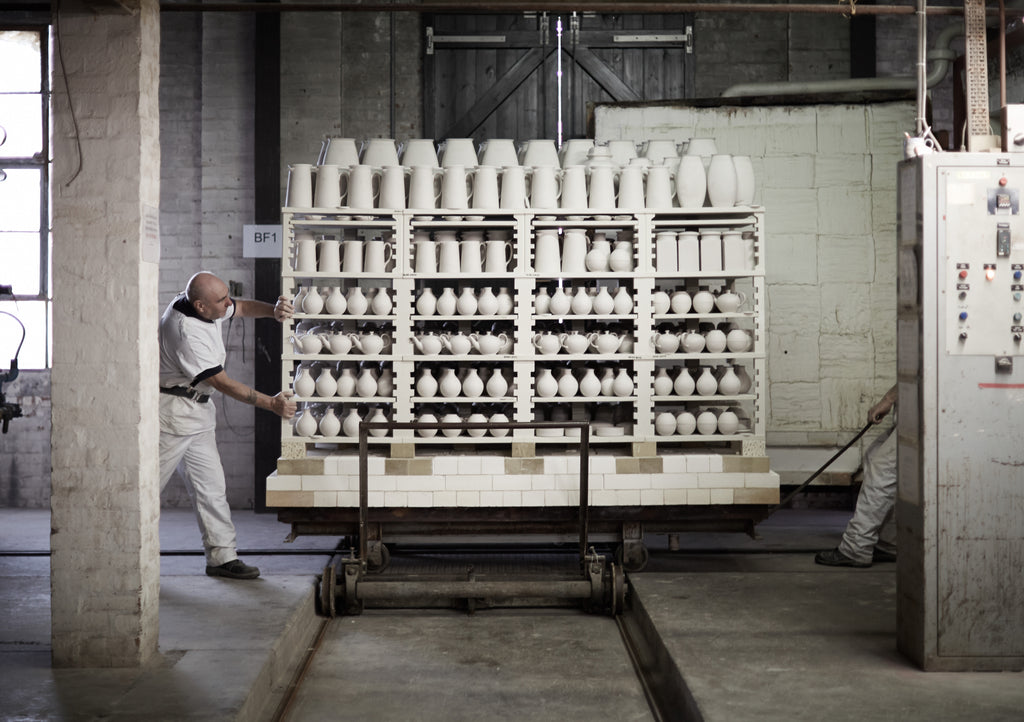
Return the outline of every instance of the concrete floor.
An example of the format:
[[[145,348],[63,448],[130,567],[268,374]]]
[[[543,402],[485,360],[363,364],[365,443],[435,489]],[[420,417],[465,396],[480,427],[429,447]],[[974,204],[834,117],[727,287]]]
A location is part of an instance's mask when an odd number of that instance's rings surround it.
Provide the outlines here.
[[[729,534],[683,535],[679,552],[668,553],[663,536],[651,539],[652,559],[646,573],[630,575],[638,597],[653,621],[706,720],[728,722],[763,720],[1024,720],[1024,673],[922,673],[895,651],[895,568],[890,563],[865,570],[829,569],[812,564],[813,550],[834,546],[849,515],[843,512],[784,511],[759,526],[760,540]],[[303,556],[242,555],[262,568],[263,577],[255,583],[206,578],[201,555],[162,557],[160,658],[143,670],[51,669],[49,661],[49,567],[47,557],[0,555],[0,720],[259,720],[275,710],[320,622],[313,614],[314,578],[326,562],[336,539],[304,537],[289,545],[282,542],[287,530],[271,515],[235,512],[243,550],[312,550]],[[491,611],[469,617],[457,612],[372,612],[333,621],[303,690],[289,709],[288,720],[339,718],[392,720],[513,719],[649,719],[610,621],[570,611]],[[0,509],[0,552],[48,549],[49,516],[46,511]],[[162,549],[193,551],[199,546],[198,533],[191,511],[165,510],[161,522]]]

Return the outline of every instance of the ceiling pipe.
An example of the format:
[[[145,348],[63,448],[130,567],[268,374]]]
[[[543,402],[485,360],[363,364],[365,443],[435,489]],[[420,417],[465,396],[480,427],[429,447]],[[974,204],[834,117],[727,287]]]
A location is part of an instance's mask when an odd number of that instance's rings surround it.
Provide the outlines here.
[[[916,90],[916,137],[924,137],[928,128],[926,120],[926,95],[928,86],[927,77],[927,58],[926,54],[927,44],[927,0],[917,0],[917,16],[918,22],[917,31],[917,71],[915,84]]]
[[[474,14],[538,12],[569,12],[583,10],[600,14],[763,13],[801,13],[855,15],[911,15],[917,11],[910,5],[857,5],[855,0],[834,4],[819,4],[809,3],[787,4],[768,3],[668,2],[625,1],[615,2],[589,2],[583,7],[578,0],[493,0],[481,2],[470,0],[441,0],[418,2],[403,0],[393,3],[365,3],[349,1],[325,3],[298,2],[271,3],[259,2],[160,2],[160,11],[168,12],[392,12],[443,13],[470,12]],[[930,7],[927,14],[938,16],[963,16],[963,7]]]
[[[918,81],[916,75],[875,78],[856,78],[820,81],[752,83],[734,85],[723,92],[722,97],[802,95],[827,93],[904,90],[915,90]],[[953,40],[963,35],[963,26],[955,25],[947,28],[940,34],[934,49],[927,52],[927,60],[933,63],[931,71],[925,77],[925,85],[929,88],[933,87],[943,79],[949,70],[956,54],[950,47]]]

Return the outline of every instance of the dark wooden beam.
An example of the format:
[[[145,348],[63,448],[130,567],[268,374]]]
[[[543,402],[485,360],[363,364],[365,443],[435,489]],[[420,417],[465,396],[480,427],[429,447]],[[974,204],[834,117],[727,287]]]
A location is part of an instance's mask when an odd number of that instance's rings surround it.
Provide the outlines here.
[[[281,222],[280,169],[280,14],[262,13],[255,16],[254,48],[255,83],[254,94],[254,192],[255,220],[256,224],[276,224]],[[257,512],[266,512],[266,478],[275,470],[280,451],[280,422],[278,416],[266,411],[256,410],[254,425],[254,505]],[[279,325],[273,319],[256,319],[254,337],[255,388],[265,393],[273,394],[279,389],[281,376],[281,334]],[[255,264],[253,298],[271,301],[281,293],[281,263],[279,259],[257,258]]]

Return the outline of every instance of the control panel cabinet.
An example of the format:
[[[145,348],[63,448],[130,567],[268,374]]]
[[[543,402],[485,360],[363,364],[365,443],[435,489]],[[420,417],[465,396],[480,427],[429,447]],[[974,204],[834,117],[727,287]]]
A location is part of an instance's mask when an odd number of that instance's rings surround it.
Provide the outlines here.
[[[899,489],[897,511],[899,527],[898,616],[900,649],[927,670],[1011,670],[1024,668],[1024,503],[1024,337],[1024,218],[1019,197],[1024,186],[1024,155],[943,153],[906,161],[899,165],[898,272]]]

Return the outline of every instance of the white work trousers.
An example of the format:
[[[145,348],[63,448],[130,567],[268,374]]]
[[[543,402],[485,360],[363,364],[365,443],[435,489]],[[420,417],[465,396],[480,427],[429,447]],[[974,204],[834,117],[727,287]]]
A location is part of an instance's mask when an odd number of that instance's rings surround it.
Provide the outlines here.
[[[237,558],[236,533],[226,496],[226,482],[215,439],[215,431],[213,429],[192,435],[176,435],[160,432],[160,490],[166,486],[176,468],[181,474],[196,513],[205,550],[207,566],[219,566]]]
[[[897,434],[893,425],[871,444],[864,456],[863,463],[863,481],[853,516],[848,524],[839,547],[840,552],[856,561],[870,563],[876,546],[883,551],[896,553],[896,525],[894,519],[894,511],[897,488]]]

